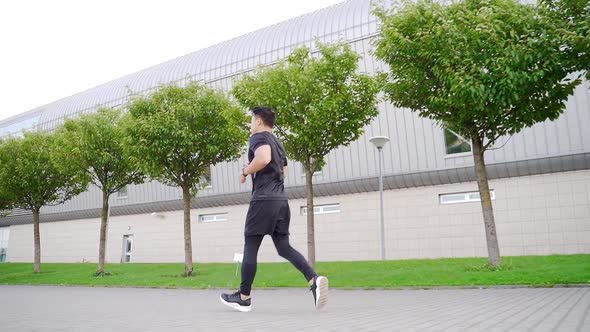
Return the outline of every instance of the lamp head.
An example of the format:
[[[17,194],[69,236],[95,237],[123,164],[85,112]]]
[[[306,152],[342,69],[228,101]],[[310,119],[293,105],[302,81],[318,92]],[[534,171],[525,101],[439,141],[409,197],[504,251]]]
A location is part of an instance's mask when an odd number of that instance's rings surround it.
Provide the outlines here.
[[[388,141],[389,143],[389,138],[386,136],[376,136],[371,138],[370,137],[370,142],[374,144],[376,148],[380,150],[385,146]]]

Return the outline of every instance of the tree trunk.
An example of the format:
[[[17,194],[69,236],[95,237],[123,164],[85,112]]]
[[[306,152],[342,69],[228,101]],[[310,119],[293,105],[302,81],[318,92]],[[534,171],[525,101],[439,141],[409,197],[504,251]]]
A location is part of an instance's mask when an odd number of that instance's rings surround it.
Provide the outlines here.
[[[184,275],[188,277],[192,275],[193,270],[192,259],[192,247],[191,234],[190,211],[190,203],[191,199],[190,194],[190,190],[188,186],[182,188],[183,190],[184,219],[184,238],[185,260],[185,271]]]
[[[315,252],[315,248],[314,215],[313,190],[313,171],[309,169],[306,169],[306,179],[307,201],[307,238],[308,260],[309,264],[315,269],[316,258]]]
[[[34,273],[40,273],[41,271],[40,261],[41,261],[40,235],[39,226],[39,220],[40,208],[34,208],[33,211],[34,234]]]
[[[484,157],[483,140],[474,137],[472,140],[474,161],[476,174],[480,196],[485,228],[489,260],[491,265],[496,267],[501,265],[501,259],[497,237],[492,204],[489,189],[486,167]]]
[[[101,222],[99,244],[99,250],[98,269],[95,275],[101,275],[105,274],[104,267],[105,262],[106,244],[107,231],[108,227],[109,207],[109,200],[110,194],[106,191],[103,190],[103,204],[101,214]]]

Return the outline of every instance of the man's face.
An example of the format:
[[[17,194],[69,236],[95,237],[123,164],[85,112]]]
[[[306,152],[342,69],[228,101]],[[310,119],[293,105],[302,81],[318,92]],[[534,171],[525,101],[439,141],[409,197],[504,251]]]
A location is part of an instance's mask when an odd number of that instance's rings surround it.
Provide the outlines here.
[[[251,123],[250,130],[251,134],[254,134],[258,132],[262,122],[260,118],[253,114],[252,113],[251,119]]]

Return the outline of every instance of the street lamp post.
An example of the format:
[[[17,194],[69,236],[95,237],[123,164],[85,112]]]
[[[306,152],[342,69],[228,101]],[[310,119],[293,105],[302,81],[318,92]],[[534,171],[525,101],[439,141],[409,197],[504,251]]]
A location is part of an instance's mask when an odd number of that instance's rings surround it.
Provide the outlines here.
[[[385,247],[384,224],[383,199],[383,189],[382,166],[382,149],[389,140],[389,138],[385,136],[375,136],[370,139],[370,142],[373,143],[378,150],[379,158],[379,180],[380,202],[379,236],[380,238],[380,248],[381,260],[385,260]]]

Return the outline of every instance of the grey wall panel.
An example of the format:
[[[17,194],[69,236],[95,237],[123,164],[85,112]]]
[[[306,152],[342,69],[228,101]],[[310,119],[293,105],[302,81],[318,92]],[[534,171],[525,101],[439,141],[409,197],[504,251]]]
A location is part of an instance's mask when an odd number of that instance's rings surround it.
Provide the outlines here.
[[[348,163],[343,151],[343,149],[339,148],[334,150],[334,153],[336,157],[337,161],[337,172],[335,175],[335,179],[338,179],[345,178],[347,174],[350,170],[349,169]]]
[[[433,185],[439,185],[443,183],[443,180],[440,175],[441,172],[440,171],[437,171],[433,172],[429,172],[431,181]]]
[[[559,147],[559,151],[571,151],[571,146],[572,148],[570,136],[568,132],[567,119],[572,112],[568,112],[568,113],[561,115],[555,122],[556,127],[557,126],[555,134],[554,132],[554,137],[557,138],[557,142]]]
[[[396,118],[392,107],[389,107],[387,112],[384,107],[381,112],[386,114],[385,118],[387,125],[379,128],[379,131],[375,130],[371,136],[379,136],[383,135],[390,138],[390,142],[385,145],[382,152],[382,156],[384,161],[383,173],[393,173],[401,171],[400,144],[401,143],[397,134],[395,131],[395,122]],[[366,138],[365,145],[371,152],[371,161],[377,160],[377,151],[371,142],[370,144],[370,137]],[[373,169],[368,169],[368,174],[377,174],[378,166]],[[381,104],[382,108],[385,104]]]
[[[358,141],[357,142],[353,142],[346,148],[350,151],[351,171],[351,178],[356,178],[361,176],[362,169],[366,167],[367,159],[362,157],[362,165],[361,162],[361,154],[366,154],[366,150],[363,145],[360,149]],[[329,176],[329,173],[324,175]]]
[[[420,120],[423,133],[423,153],[425,165],[424,170],[429,170],[436,169],[437,165],[436,161],[437,157],[434,141],[434,127],[432,122],[427,119],[421,118]]]
[[[411,139],[408,144],[414,147],[411,149],[413,158],[412,157],[413,164],[410,171],[417,171],[421,169],[426,169],[425,159],[423,147],[424,143],[424,136],[422,128],[419,124],[420,122],[418,113],[414,112],[410,112],[410,124],[409,132]]]
[[[547,140],[546,125],[540,124],[532,127],[533,136],[532,139],[534,141],[536,154],[535,157],[536,157],[548,154],[547,144]]]
[[[445,167],[444,157],[443,157],[446,153],[446,148],[444,143],[444,139],[440,125],[434,122],[426,120],[430,127],[426,136],[429,145],[428,152],[432,161],[430,164],[432,169],[440,169]]]
[[[246,188],[244,185],[239,184],[239,174],[242,169],[242,167],[245,163],[246,157],[244,157],[244,161],[242,163],[236,162],[233,163],[225,162],[221,164],[225,167],[221,168],[222,177],[224,180],[224,187],[216,190],[216,194],[220,194],[224,192],[233,192],[243,190]]]
[[[336,179],[338,178],[338,174],[341,174],[343,166],[343,163],[340,162],[338,151],[337,150],[329,153],[328,156],[327,163],[328,161],[327,167],[329,170],[332,179]]]
[[[513,138],[505,136],[500,138],[497,142],[490,150],[490,151],[486,152],[486,158],[491,162],[502,160],[507,160],[509,155],[514,155],[514,153],[511,145],[507,145]],[[490,154],[491,151],[491,155]]]
[[[524,136],[522,132],[521,133],[514,135],[514,136],[509,142],[512,153],[511,157],[506,160],[516,160],[518,156],[521,156],[526,155],[525,144]]]
[[[473,164],[473,157],[469,155],[443,156],[445,155],[442,156],[444,163],[444,167],[442,168],[448,168],[463,167],[467,164]]]
[[[407,110],[393,111],[394,116],[394,120],[395,126],[393,132],[394,132],[393,137],[395,137],[397,142],[397,146],[399,150],[398,158],[400,161],[400,167],[398,172],[405,172],[409,171],[410,167],[410,159],[408,149],[406,128],[407,128],[404,120],[405,118],[404,114]]]
[[[576,101],[575,106],[577,111],[579,115],[579,131],[581,135],[582,145],[582,150],[586,152],[590,147],[590,83],[586,81],[576,89],[575,99]]]
[[[572,169],[577,170],[584,170],[587,164],[587,160],[583,159],[574,158],[572,161]]]
[[[337,160],[335,154],[335,152],[330,152],[326,157],[326,165],[325,170],[327,173],[326,177],[333,179],[335,178],[335,175],[338,171],[338,165]],[[292,185],[292,181],[287,184]]]
[[[570,144],[571,144],[570,151],[582,151],[583,149],[582,128],[580,128],[581,123],[580,120],[581,120],[580,115],[581,111],[578,106],[577,102],[579,98],[570,98],[566,104],[568,108],[572,110],[572,111],[565,114],[566,125],[568,129],[567,131]]]

